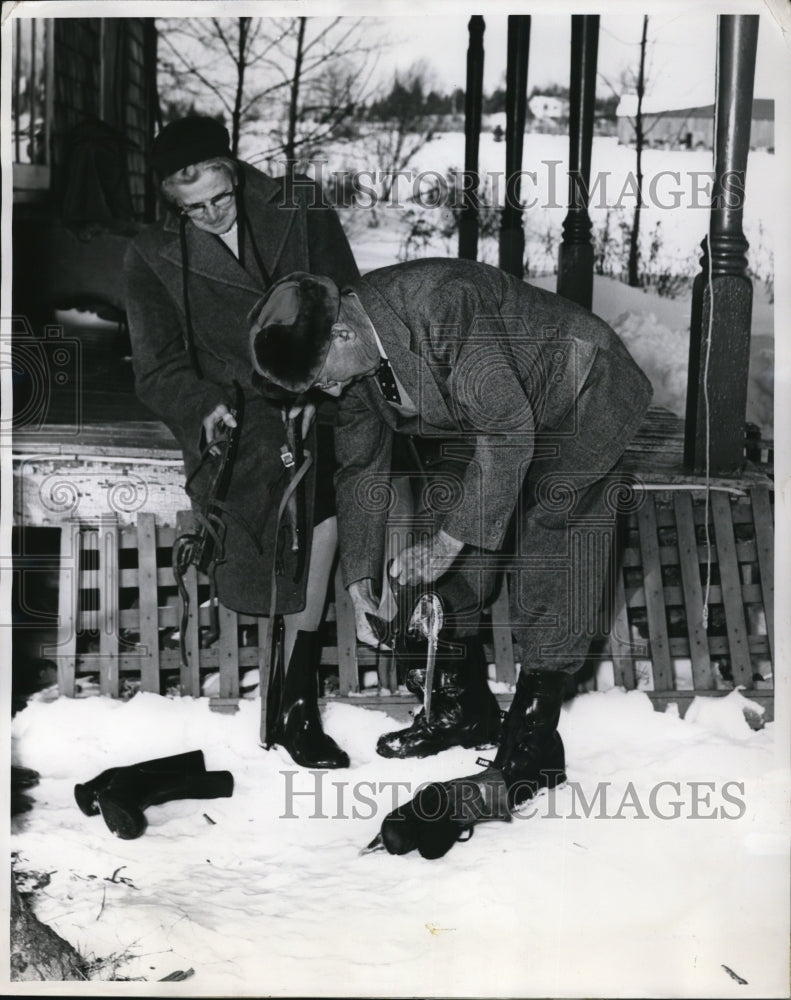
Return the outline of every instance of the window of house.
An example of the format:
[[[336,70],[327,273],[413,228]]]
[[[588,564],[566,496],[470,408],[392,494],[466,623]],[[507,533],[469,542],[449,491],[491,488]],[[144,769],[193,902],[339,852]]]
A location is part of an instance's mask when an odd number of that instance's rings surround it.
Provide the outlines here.
[[[19,18],[14,20],[12,57],[12,147],[14,188],[22,191],[48,188],[50,181],[50,136],[52,116],[52,25],[50,19],[36,18]]]

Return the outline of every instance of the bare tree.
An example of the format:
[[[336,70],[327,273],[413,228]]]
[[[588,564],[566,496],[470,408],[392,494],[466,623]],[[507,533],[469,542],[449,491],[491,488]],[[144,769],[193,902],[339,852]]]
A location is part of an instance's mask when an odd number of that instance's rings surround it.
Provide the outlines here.
[[[632,287],[638,287],[640,283],[639,267],[640,257],[639,239],[642,203],[642,185],[643,181],[642,164],[642,157],[645,138],[642,109],[646,82],[646,52],[648,21],[648,15],[644,15],[643,21],[638,72],[636,85],[637,103],[635,122],[637,202],[635,206],[629,240],[628,273],[628,284]]]
[[[599,77],[608,87],[614,95],[631,94],[636,97],[635,115],[628,118],[633,129],[636,156],[635,173],[636,201],[628,236],[628,251],[626,272],[628,284],[633,287],[641,287],[640,232],[643,195],[642,191],[643,179],[642,164],[643,152],[647,144],[650,133],[658,124],[662,116],[653,113],[651,123],[647,123],[643,109],[644,99],[649,89],[651,72],[648,57],[648,15],[644,15],[643,20],[637,70],[630,68],[622,72],[617,88],[600,72]]]
[[[230,125],[234,153],[238,153],[240,135],[254,135],[264,140],[264,148],[248,158],[253,162],[284,156],[291,161],[312,155],[322,143],[340,136],[368,95],[373,61],[384,44],[375,37],[376,22],[371,18],[184,18],[159,20],[159,89],[162,102],[178,115],[196,109],[223,117]]]

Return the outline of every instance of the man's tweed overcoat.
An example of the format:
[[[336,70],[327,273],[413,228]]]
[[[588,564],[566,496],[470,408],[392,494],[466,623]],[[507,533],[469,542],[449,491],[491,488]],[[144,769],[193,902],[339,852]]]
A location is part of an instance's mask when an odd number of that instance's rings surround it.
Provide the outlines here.
[[[365,577],[381,580],[388,504],[386,484],[394,432],[438,439],[466,460],[459,482],[450,483],[435,520],[452,536],[490,557],[506,543],[522,557],[522,583],[534,592],[522,597],[539,616],[556,614],[567,566],[569,524],[578,516],[596,531],[601,508],[614,501],[601,486],[640,424],[653,393],[649,382],[612,329],[588,310],[485,264],[451,259],[417,260],[370,272],[352,284],[371,320],[395,372],[417,408],[417,417],[403,417],[384,400],[373,376],[350,386],[340,399],[336,432],[336,491],[341,559],[346,584]]]
[[[219,600],[231,609],[256,614],[268,613],[270,577],[274,548],[274,512],[262,523],[272,484],[283,478],[279,449],[285,438],[280,409],[258,395],[251,382],[248,314],[268,287],[258,268],[252,246],[246,237],[245,268],[220,239],[187,222],[188,298],[202,379],[192,369],[185,347],[185,318],[182,259],[178,219],[171,213],[136,237],[125,260],[127,303],[137,392],[142,401],[170,428],[182,448],[187,476],[198,466],[203,418],[219,403],[234,404],[233,382],[240,383],[244,407],[240,444],[226,501],[261,537],[262,555],[236,520],[227,517],[226,560],[217,570]],[[245,208],[262,261],[272,282],[298,269],[328,275],[341,285],[359,275],[349,246],[335,211],[321,204],[319,191],[306,180],[295,185],[293,207],[284,206],[282,182],[242,163]],[[288,573],[278,587],[279,611],[294,612],[304,605],[305,577],[295,582]],[[308,481],[308,525],[311,519],[313,480]],[[315,432],[305,446],[315,450]]]

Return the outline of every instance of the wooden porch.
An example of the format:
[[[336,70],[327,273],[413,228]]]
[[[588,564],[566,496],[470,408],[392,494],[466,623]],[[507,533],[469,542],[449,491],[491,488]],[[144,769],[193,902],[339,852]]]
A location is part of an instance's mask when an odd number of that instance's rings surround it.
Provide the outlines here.
[[[58,688],[66,697],[97,692],[113,697],[128,696],[138,690],[194,696],[209,693],[213,707],[231,712],[240,697],[251,696],[269,645],[268,621],[220,609],[220,638],[208,647],[208,580],[191,568],[187,577],[190,607],[186,637],[187,666],[181,665],[177,635],[183,615],[169,552],[186,517],[180,452],[162,424],[146,419],[53,426],[15,436],[15,503],[23,556],[25,531],[37,527],[57,528],[59,542],[48,563],[60,576],[58,616],[42,654],[58,664]],[[739,686],[765,709],[764,720],[773,718],[773,484],[766,463],[746,460],[742,476],[702,481],[683,470],[683,420],[665,411],[652,408],[627,455],[625,468],[636,488],[627,502],[622,560],[612,591],[612,605],[601,647],[601,667],[587,671],[579,683],[589,690],[601,685],[644,690],[660,710],[675,702],[682,715],[695,695],[722,696]],[[327,695],[406,718],[414,700],[401,689],[392,657],[356,642],[352,611],[344,590],[336,584],[323,630],[322,675]],[[511,641],[505,586],[491,607],[486,638],[493,676],[503,692],[514,682],[518,654]],[[702,624],[705,592],[709,626]],[[505,707],[511,696],[502,692],[498,698]]]
[[[40,627],[52,635],[42,654],[57,662],[59,691],[67,697],[95,690],[115,698],[140,690],[197,696],[208,690],[216,708],[229,710],[250,691],[246,674],[264,663],[268,623],[221,609],[221,637],[209,648],[202,644],[210,610],[199,608],[207,583],[191,570],[186,668],[173,639],[182,617],[169,557],[184,500],[181,455],[170,435],[135,399],[123,323],[115,329],[82,329],[67,339],[53,328],[46,349],[66,346],[80,364],[77,397],[71,383],[50,382],[39,421],[36,398],[23,399],[27,419],[17,423],[13,436],[17,565],[56,571],[60,581],[58,614]],[[612,684],[645,690],[660,709],[675,701],[682,713],[696,694],[720,696],[740,686],[772,716],[773,630],[773,531],[771,457],[760,442],[745,441],[744,422],[751,297],[739,207],[713,208],[692,304],[687,418],[653,408],[629,450],[625,467],[636,482],[633,507],[626,516],[626,540],[601,656],[610,666]],[[572,20],[569,207],[558,270],[558,292],[589,306],[593,287],[593,255],[586,195],[589,186],[599,17],[575,15]],[[323,676],[331,696],[406,716],[413,699],[398,694],[392,659],[356,643],[348,600],[338,586],[324,629]],[[750,118],[740,112],[751,101],[757,22],[754,16],[720,17],[716,174],[746,169]],[[530,16],[509,17],[506,173],[517,176],[522,164]],[[470,19],[467,94],[467,171],[477,175],[484,27],[482,16]],[[504,591],[491,606],[490,649],[497,682],[512,685],[516,672]],[[517,184],[502,218],[500,267],[522,276],[524,261],[523,221]],[[475,258],[477,248],[476,199],[471,188],[460,227],[459,256]],[[32,530],[55,528],[58,544],[40,557],[26,546]],[[17,349],[42,351],[40,331],[15,330]],[[595,687],[593,674],[582,683]]]

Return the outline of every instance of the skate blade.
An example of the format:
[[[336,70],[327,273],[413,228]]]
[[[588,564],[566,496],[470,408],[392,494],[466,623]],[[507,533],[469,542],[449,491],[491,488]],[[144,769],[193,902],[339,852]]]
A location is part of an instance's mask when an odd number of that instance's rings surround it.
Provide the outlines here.
[[[382,851],[386,851],[386,848],[380,833],[379,832],[370,843],[359,851],[359,856],[363,856],[368,854]]]

